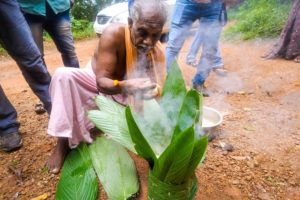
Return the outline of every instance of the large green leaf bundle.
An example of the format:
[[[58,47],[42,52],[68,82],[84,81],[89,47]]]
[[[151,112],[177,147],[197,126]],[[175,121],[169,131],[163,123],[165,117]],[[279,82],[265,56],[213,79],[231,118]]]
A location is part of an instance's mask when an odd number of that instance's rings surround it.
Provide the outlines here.
[[[101,111],[90,111],[88,115],[92,122],[109,137],[135,152],[148,161],[151,170],[149,178],[149,199],[151,196],[155,199],[165,199],[159,196],[171,194],[179,197],[174,199],[192,199],[197,188],[197,183],[194,177],[195,170],[199,164],[204,159],[208,142],[207,137],[199,138],[199,134],[195,133],[195,126],[199,121],[202,110],[202,95],[200,95],[194,90],[186,91],[185,84],[180,70],[177,64],[174,62],[167,77],[160,102],[154,100],[144,101],[144,112],[142,116],[131,111],[130,107],[122,108],[113,101],[100,96],[96,98]],[[165,190],[174,187],[167,194]],[[160,187],[151,187],[157,185],[159,183]],[[180,198],[182,193],[187,194]],[[178,190],[179,186],[183,188]],[[168,185],[168,187],[163,186]]]

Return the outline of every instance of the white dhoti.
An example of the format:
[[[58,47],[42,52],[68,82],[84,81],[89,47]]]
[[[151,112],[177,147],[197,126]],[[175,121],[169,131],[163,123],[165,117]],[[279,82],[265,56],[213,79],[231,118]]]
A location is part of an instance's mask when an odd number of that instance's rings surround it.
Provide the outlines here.
[[[96,85],[96,78],[91,66],[83,69],[62,67],[57,69],[52,78],[50,89],[50,94],[52,102],[52,109],[49,121],[48,130],[48,134],[57,137],[62,137],[69,138],[69,143],[70,147],[74,147],[83,141],[89,143],[93,142],[89,132],[94,126],[87,118],[87,111],[96,107],[94,100],[95,96],[99,94]]]
[[[90,65],[83,69],[63,67],[56,70],[52,78],[50,86],[50,94],[52,102],[52,110],[50,116],[47,133],[51,136],[69,138],[69,147],[74,148],[81,142],[91,143],[93,141],[90,134],[90,130],[95,127],[87,117],[87,110],[96,109],[95,98],[98,95],[102,95],[104,94],[99,94],[96,84],[96,77]],[[110,97],[115,101],[123,105],[127,104],[127,96],[119,94],[117,95],[104,95],[105,96]]]

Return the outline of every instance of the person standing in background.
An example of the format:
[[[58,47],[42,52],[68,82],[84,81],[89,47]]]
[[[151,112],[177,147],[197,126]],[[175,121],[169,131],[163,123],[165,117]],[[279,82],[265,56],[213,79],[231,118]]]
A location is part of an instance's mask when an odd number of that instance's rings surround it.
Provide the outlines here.
[[[182,47],[190,29],[193,23],[201,18],[203,21],[203,28],[205,31],[203,35],[203,51],[198,65],[196,74],[192,82],[193,88],[201,92],[202,92],[203,96],[209,96],[209,91],[204,87],[204,83],[212,69],[213,64],[214,60],[213,59],[217,52],[218,43],[222,27],[219,18],[221,12],[222,6],[222,0],[177,0],[175,6],[174,11],[169,38],[166,49],[166,58],[167,70],[178,55]]]
[[[51,99],[48,91],[51,79],[51,77],[44,65],[41,54],[32,37],[32,35],[18,4],[17,0],[0,0],[0,44],[6,49],[9,54],[16,62],[22,72],[22,74],[32,90],[44,105],[49,115],[51,111]],[[17,120],[17,112],[5,95],[4,91],[0,84],[0,150],[8,152],[18,149],[22,146],[22,140],[19,131],[20,124]]]
[[[44,49],[43,42],[44,30],[48,33],[53,40],[57,48],[61,55],[64,66],[68,67],[72,67],[79,68],[79,62],[76,54],[75,49],[71,27],[70,10],[72,1],[68,0],[18,0],[27,22],[31,30],[33,38],[39,49],[42,55],[43,60],[46,66],[44,58]],[[35,109],[36,113],[41,114],[46,111],[44,108],[41,102],[35,105]]]
[[[133,4],[134,0],[128,0],[128,11],[130,15],[130,10]]]
[[[68,67],[72,67],[79,68],[79,64],[74,45],[73,36],[71,30],[70,7],[70,0],[18,0],[19,3],[24,14],[25,18],[28,23],[35,41],[41,52],[44,56],[43,39],[43,34],[44,30],[48,33],[53,40],[57,48],[61,54],[64,66]]]
[[[204,27],[205,25],[205,19],[200,19],[199,22],[199,27],[195,35],[192,43],[191,44],[190,49],[187,55],[186,60],[186,64],[190,65],[191,66],[196,67],[200,64],[197,61],[197,55],[201,46],[203,45],[203,36],[205,31],[206,31]],[[228,70],[224,69],[224,64],[221,56],[221,52],[219,44],[218,45],[216,54],[213,59],[213,64],[212,68],[214,72],[215,72],[219,75],[226,75],[227,71]],[[223,1],[222,5],[222,9],[220,14],[219,19],[223,26],[225,26],[227,22],[227,16],[226,5]]]

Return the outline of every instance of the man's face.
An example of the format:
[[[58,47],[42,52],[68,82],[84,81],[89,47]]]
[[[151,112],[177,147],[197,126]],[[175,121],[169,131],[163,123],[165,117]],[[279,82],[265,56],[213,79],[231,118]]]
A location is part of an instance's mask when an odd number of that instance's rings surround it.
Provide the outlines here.
[[[150,51],[155,45],[156,43],[160,38],[163,27],[163,23],[162,22],[158,22],[154,20],[149,20],[141,19],[134,22],[133,23],[131,19],[129,19],[129,25],[131,32],[131,38],[133,43],[137,49],[138,52],[142,53],[146,53]]]

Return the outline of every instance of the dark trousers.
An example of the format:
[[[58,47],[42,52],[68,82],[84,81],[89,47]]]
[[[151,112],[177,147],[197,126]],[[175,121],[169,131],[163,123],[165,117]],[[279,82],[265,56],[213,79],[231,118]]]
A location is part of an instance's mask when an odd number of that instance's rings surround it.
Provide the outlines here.
[[[51,7],[46,3],[46,16],[35,15],[26,13],[24,14],[25,18],[28,23],[32,33],[33,37],[43,56],[44,55],[43,38],[43,34],[44,30],[50,35],[54,42],[61,55],[65,67],[72,67],[79,68],[79,62],[76,54],[74,45],[73,36],[71,30],[70,10],[67,10],[61,13],[55,14]]]
[[[0,0],[0,40],[1,44],[7,51],[11,57],[15,60],[23,75],[32,90],[44,104],[49,114],[51,110],[51,101],[49,93],[49,86],[51,79],[51,77],[43,62],[40,52],[33,39],[28,25],[22,13],[16,0]],[[16,111],[7,98],[1,87],[0,92],[0,134],[6,134],[18,131],[19,125],[17,121],[17,115]]]

